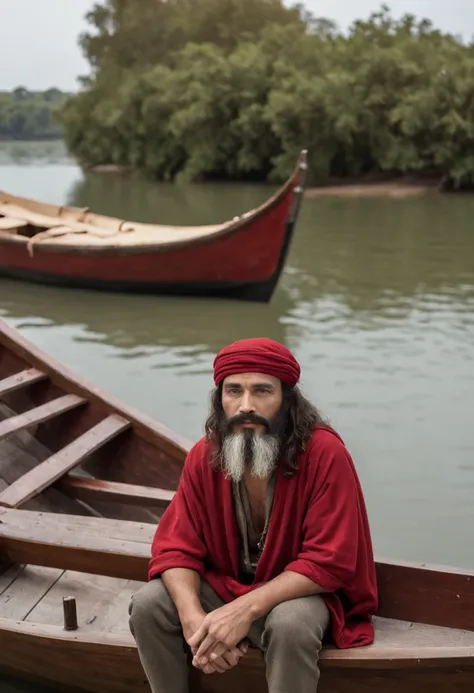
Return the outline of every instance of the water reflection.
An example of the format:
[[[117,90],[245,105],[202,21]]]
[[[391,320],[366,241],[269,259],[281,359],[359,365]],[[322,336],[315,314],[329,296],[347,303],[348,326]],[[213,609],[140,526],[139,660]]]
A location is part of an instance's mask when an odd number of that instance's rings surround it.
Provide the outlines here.
[[[150,182],[137,177],[130,177],[126,175],[110,175],[85,173],[71,188],[67,198],[67,204],[83,207],[87,206],[100,213],[132,220],[162,224],[198,225],[220,223],[260,205],[276,191],[277,187],[270,185],[235,185],[227,183],[180,185]]]
[[[386,199],[358,200],[312,199],[305,202],[293,253],[290,259],[294,270],[286,277],[295,300],[313,303],[322,297],[330,295],[345,304],[350,312],[371,317],[406,317],[417,303],[424,301],[426,296],[435,295],[447,303],[473,297],[474,274],[473,237],[471,220],[474,213],[474,199],[465,197],[442,197],[436,195],[402,201]]]
[[[128,295],[70,289],[58,289],[0,278],[1,312],[6,317],[14,318],[25,326],[25,318],[33,325],[39,317],[41,326],[57,326],[74,325],[81,328],[81,342],[86,344],[102,342],[116,348],[122,357],[135,358],[147,353],[147,347],[193,347],[193,353],[218,351],[224,343],[259,334],[272,337],[280,341],[285,342],[285,328],[279,318],[289,310],[290,303],[282,291],[268,307],[257,304],[222,300]]]
[[[0,141],[0,165],[29,166],[39,164],[43,166],[47,166],[67,163],[71,164],[73,163],[67,153],[66,148],[62,141],[50,140],[34,142],[14,141]]]

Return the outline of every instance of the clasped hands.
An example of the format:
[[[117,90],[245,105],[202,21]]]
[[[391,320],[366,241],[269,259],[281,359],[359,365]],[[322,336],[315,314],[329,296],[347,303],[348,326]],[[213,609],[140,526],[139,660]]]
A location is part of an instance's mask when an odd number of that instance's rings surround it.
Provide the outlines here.
[[[193,665],[207,674],[217,672],[222,673],[236,666],[241,657],[248,652],[248,643],[246,639],[252,625],[252,618],[248,609],[243,608],[238,599],[207,614],[203,613],[195,616],[184,629],[184,636],[193,654]]]

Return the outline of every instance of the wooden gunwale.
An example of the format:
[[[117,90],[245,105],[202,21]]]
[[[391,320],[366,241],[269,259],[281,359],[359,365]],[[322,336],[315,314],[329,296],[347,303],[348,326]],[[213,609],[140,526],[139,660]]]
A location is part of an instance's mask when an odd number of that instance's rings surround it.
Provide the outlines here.
[[[320,657],[322,669],[390,669],[411,668],[418,669],[424,667],[439,668],[466,666],[466,660],[474,670],[474,648],[469,646],[451,647],[447,646],[410,648],[382,647],[375,645],[341,651],[329,646],[323,648]],[[106,646],[128,651],[137,649],[132,634],[106,633],[83,630],[70,632],[58,627],[24,621],[16,621],[0,618],[0,631],[22,634],[36,638],[65,642],[73,646],[80,643],[93,645],[97,647]],[[252,649],[248,655],[247,665],[253,662],[261,663],[263,658],[260,652]]]

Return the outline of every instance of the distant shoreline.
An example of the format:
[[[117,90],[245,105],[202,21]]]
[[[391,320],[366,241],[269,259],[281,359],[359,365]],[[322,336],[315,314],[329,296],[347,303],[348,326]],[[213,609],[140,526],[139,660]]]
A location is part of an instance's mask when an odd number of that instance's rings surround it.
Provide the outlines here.
[[[419,178],[408,176],[402,176],[390,179],[382,175],[369,177],[339,178],[331,178],[325,184],[308,186],[304,194],[308,198],[326,197],[331,198],[381,198],[406,199],[434,193],[441,194],[451,192],[443,186],[443,182],[439,177]],[[93,166],[82,165],[76,161],[78,166],[88,173],[125,177],[132,176],[138,173],[132,166],[113,164],[101,164]],[[17,146],[23,144],[28,148],[33,145],[47,146],[59,142],[64,146],[63,140],[57,139],[55,140],[38,140],[34,141],[22,140],[0,140],[0,150],[9,145]],[[260,184],[269,185],[269,182],[261,181]],[[224,182],[231,184],[233,180]],[[238,184],[244,181],[234,181]],[[214,183],[217,181],[208,181]]]
[[[434,192],[441,192],[440,180],[430,179],[414,179],[405,177],[393,180],[375,180],[353,179],[333,181],[319,186],[311,186],[307,188],[305,194],[308,198],[317,197],[388,197],[398,199],[404,199]],[[126,176],[134,173],[133,167],[111,164],[104,164],[85,168],[88,172],[100,174]]]
[[[423,195],[435,192],[441,192],[441,187],[438,181],[421,181],[401,179],[397,180],[376,182],[342,182],[335,185],[326,185],[318,187],[309,187],[306,191],[305,195],[310,198],[315,197],[387,197],[397,199],[404,199]]]

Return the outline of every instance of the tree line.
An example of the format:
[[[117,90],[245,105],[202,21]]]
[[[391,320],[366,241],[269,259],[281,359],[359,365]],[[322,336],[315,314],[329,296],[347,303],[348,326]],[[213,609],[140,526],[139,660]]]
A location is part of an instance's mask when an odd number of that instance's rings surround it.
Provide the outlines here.
[[[82,89],[67,100],[58,115],[69,151],[84,165],[113,164],[132,166],[151,179],[172,180],[177,177],[186,179],[283,180],[289,173],[301,148],[309,148],[311,181],[320,184],[334,177],[357,177],[367,175],[405,175],[441,177],[455,187],[474,185],[474,46],[436,29],[428,20],[408,15],[396,20],[385,5],[366,20],[355,21],[347,32],[342,32],[330,21],[314,17],[300,5],[287,9],[280,0],[107,0],[95,5],[87,17],[91,29],[80,37],[80,44],[92,68],[91,75],[82,79]]]
[[[45,91],[31,91],[22,85],[11,91],[0,91],[0,140],[39,140],[58,139],[62,137],[62,128],[55,115],[56,109],[64,103],[69,95],[54,87]]]

